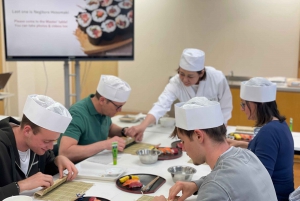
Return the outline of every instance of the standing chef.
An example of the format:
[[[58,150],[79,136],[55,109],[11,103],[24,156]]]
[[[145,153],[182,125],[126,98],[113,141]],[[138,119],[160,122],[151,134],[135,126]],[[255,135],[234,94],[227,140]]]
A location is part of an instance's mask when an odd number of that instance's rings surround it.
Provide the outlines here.
[[[170,111],[172,103],[177,99],[181,102],[185,102],[194,97],[198,97],[203,96],[212,101],[217,101],[220,103],[222,112],[224,117],[224,124],[226,125],[228,120],[231,118],[232,106],[232,96],[226,79],[222,72],[212,67],[204,66],[205,60],[205,54],[202,50],[189,48],[183,50],[180,61],[178,70],[178,74],[172,77],[157,101],[147,115],[144,121],[139,125],[131,127],[126,130],[126,134],[131,136],[135,135],[137,141],[141,141],[143,137],[143,133],[148,126],[158,121],[166,112]]]

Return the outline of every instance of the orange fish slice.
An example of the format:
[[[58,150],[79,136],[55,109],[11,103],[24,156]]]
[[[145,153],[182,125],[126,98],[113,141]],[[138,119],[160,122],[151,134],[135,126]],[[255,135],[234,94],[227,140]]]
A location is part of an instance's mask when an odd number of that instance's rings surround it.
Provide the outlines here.
[[[129,185],[134,182],[139,181],[138,179],[130,179],[128,180],[122,184],[122,186],[126,186]]]

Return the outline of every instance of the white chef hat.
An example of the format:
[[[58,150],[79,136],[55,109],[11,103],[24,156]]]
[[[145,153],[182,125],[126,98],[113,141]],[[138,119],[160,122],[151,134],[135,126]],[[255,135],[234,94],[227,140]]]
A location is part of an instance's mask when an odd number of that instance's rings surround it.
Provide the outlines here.
[[[42,95],[33,94],[28,96],[25,104],[23,110],[23,114],[33,123],[41,127],[51,131],[62,133],[64,133],[72,119],[72,118],[68,110],[61,104],[53,100],[52,98]]]
[[[205,58],[205,54],[202,50],[190,48],[186,48],[188,49],[184,49],[182,53],[179,66],[184,69],[188,71],[200,71],[204,69]]]
[[[259,77],[254,77],[247,81],[241,82],[240,98],[245,100],[248,101],[259,102],[261,103],[266,102],[270,102],[276,100],[276,84],[271,82],[265,78]]]
[[[126,102],[130,94],[131,90],[129,84],[119,78],[115,76],[109,75],[101,75],[99,83],[97,89],[98,93],[102,96],[110,100],[118,102]]]
[[[209,100],[205,97],[195,97],[184,103],[179,103],[175,104],[175,111],[176,127],[182,128],[182,129],[186,130],[205,129],[218,127],[224,123],[224,119],[219,102]]]

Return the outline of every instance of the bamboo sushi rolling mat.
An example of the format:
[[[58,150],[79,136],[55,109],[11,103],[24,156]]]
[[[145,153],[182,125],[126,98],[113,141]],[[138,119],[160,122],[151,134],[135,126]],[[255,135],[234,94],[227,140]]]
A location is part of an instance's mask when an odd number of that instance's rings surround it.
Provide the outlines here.
[[[143,196],[138,199],[137,201],[152,201],[154,198],[154,196],[143,195]],[[179,199],[177,198],[176,198],[172,201],[176,201]]]
[[[136,151],[140,149],[148,149],[152,146],[154,146],[153,144],[141,143],[136,143],[130,146],[125,149],[124,149],[123,153],[132,154],[132,155],[136,155]]]
[[[64,182],[60,180],[59,181],[55,183],[58,187],[55,187],[47,191],[49,188],[36,192],[35,195],[35,199],[42,200],[61,201],[73,201],[77,199],[77,198],[76,194],[80,193],[81,194],[85,192],[93,186],[93,184],[92,183],[80,182],[76,181]],[[40,192],[43,196],[40,196],[36,194],[36,193]]]

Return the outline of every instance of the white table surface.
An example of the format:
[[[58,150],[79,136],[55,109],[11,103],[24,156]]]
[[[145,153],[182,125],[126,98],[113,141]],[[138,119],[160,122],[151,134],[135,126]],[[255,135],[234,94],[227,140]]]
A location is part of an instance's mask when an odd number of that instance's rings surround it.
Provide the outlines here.
[[[154,164],[142,164],[139,159],[138,156],[134,155],[119,153],[117,166],[126,169],[124,175],[142,173],[146,173],[158,175],[166,179],[166,181],[155,193],[147,195],[163,195],[167,197],[169,189],[174,185],[170,173],[169,174],[166,168],[177,165],[187,165],[196,168],[197,172],[193,177],[193,181],[210,173],[211,170],[209,166],[205,164],[197,166],[187,162],[191,159],[183,151],[183,155],[179,158],[171,160],[159,161]],[[86,192],[86,196],[96,196],[105,198],[114,201],[135,201],[143,195],[129,193],[119,190],[116,186],[115,181],[92,180],[84,179],[75,179],[75,181],[83,181],[95,184]],[[175,127],[164,128],[158,125],[147,128],[144,134],[143,142],[153,144],[161,143],[161,146],[170,146],[172,142],[178,140],[169,138]],[[112,161],[107,156],[105,160],[98,160],[105,154],[104,152],[100,153],[80,163],[101,163],[108,167],[112,166]],[[139,124],[141,122],[133,123],[124,123],[119,121],[120,114],[112,118],[112,121],[118,125],[124,127],[128,127]],[[300,150],[300,133],[293,133],[295,144],[295,150]],[[231,126],[226,127],[229,133],[235,131],[235,127]],[[196,201],[196,196],[191,196],[186,200],[191,201]],[[21,194],[32,195],[36,191],[29,191]],[[106,154],[110,155],[110,151],[106,151]],[[56,176],[53,178],[57,178],[57,174]]]

